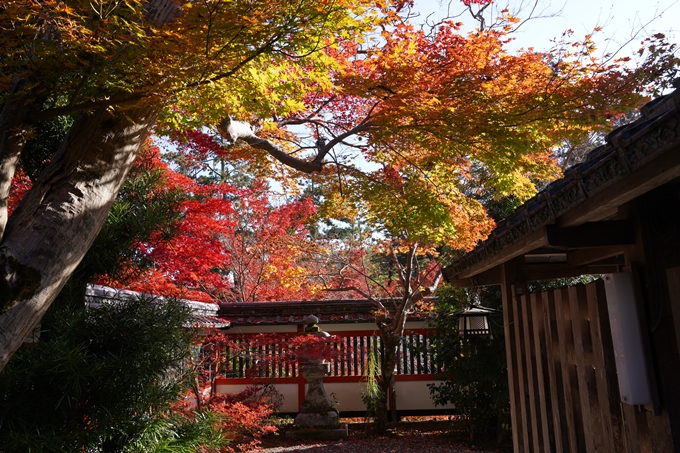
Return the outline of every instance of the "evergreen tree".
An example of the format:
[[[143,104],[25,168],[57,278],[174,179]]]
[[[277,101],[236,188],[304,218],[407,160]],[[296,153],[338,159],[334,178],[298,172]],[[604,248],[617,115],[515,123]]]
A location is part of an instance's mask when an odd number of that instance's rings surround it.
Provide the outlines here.
[[[177,301],[140,298],[92,307],[85,310],[67,306],[48,311],[48,325],[53,326],[46,330],[37,344],[21,348],[0,375],[0,450],[6,453],[21,452],[115,452],[194,451],[200,445],[215,443],[220,439],[213,432],[208,414],[192,420],[172,413],[169,406],[178,399],[187,387],[186,380],[189,370],[183,367],[188,357],[193,332],[184,327],[189,323],[190,309]]]

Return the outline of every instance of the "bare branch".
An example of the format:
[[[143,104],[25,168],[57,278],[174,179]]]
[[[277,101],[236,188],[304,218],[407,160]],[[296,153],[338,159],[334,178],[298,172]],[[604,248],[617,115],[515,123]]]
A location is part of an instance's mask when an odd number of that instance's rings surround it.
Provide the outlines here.
[[[377,299],[373,297],[368,293],[364,291],[360,288],[352,285],[348,286],[334,287],[324,288],[324,291],[333,292],[355,292],[379,307],[380,309],[385,309],[384,305]]]
[[[406,277],[405,273],[404,268],[399,261],[396,253],[396,249],[392,246],[390,246],[390,253],[392,260],[398,271],[399,279],[400,282],[403,287],[406,287]]]

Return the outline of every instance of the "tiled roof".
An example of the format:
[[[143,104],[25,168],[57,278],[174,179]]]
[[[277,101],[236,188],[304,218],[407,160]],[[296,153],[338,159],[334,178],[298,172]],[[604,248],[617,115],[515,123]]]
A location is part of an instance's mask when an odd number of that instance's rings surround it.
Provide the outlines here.
[[[564,177],[552,183],[523,205],[504,221],[498,223],[497,227],[484,242],[480,243],[476,248],[448,266],[444,274],[454,276],[464,271],[503,253],[507,247],[522,240],[546,225],[554,224],[557,218],[574,209],[587,200],[592,198],[608,187],[616,183],[664,153],[680,145],[680,88],[673,92],[651,101],[640,110],[641,116],[635,121],[613,131],[606,138],[606,144],[591,151],[585,161],[565,171]]]
[[[215,304],[186,300],[182,300],[194,310],[193,322],[203,327],[218,328],[226,328],[231,326],[304,324],[302,319],[311,314],[317,316],[320,323],[328,324],[357,323],[373,323],[375,319],[374,314],[375,306],[368,300],[349,300],[296,301],[277,301],[238,303],[225,303]],[[139,298],[142,293],[96,285],[88,285],[85,300],[90,306],[122,299]],[[429,313],[416,312],[409,315],[409,320],[424,320],[430,317]],[[159,297],[152,295],[146,295],[150,297]]]
[[[218,313],[221,319],[228,321],[232,326],[265,325],[303,324],[303,319],[310,314],[318,317],[320,323],[372,323],[375,319],[374,315],[375,307],[369,300],[324,300],[322,301],[287,301],[240,303],[222,303]],[[429,314],[416,312],[408,316],[410,320],[416,320],[429,319]]]
[[[86,290],[85,301],[89,306],[95,306],[104,303],[109,303],[124,299],[135,299],[144,296],[155,298],[159,298],[158,296],[148,295],[133,291],[112,288],[99,285],[88,285]],[[229,322],[217,316],[219,306],[215,304],[186,300],[182,301],[193,310],[192,322],[200,327],[213,328],[224,328],[229,327]]]

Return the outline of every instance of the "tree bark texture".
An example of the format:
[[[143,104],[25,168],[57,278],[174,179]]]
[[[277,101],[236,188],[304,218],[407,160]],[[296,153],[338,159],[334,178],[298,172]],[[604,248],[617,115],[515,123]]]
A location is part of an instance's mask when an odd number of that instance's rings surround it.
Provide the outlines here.
[[[128,109],[117,109],[113,112],[103,108],[84,115],[76,121],[68,135],[35,186],[29,191],[9,220],[0,247],[0,372],[31,330],[36,326],[89,248],[99,232],[118,192],[141,147],[157,118],[158,109],[148,102]]]
[[[3,236],[8,219],[8,199],[12,183],[23,147],[31,132],[31,116],[40,110],[42,102],[41,97],[28,95],[18,96],[18,95],[26,81],[17,83],[14,90],[15,97],[10,95],[9,100],[5,102],[0,113],[0,240]]]
[[[376,416],[377,426],[377,432],[384,433],[387,429],[387,422],[389,410],[389,399],[391,392],[391,388],[394,378],[394,372],[398,358],[398,350],[402,329],[401,333],[394,333],[382,334],[383,348],[383,359],[381,363],[381,376],[378,384],[380,389],[382,398],[380,400],[382,407],[378,408]]]
[[[394,383],[394,372],[399,356],[399,344],[404,332],[407,317],[417,302],[423,299],[425,293],[420,290],[413,291],[407,290],[411,293],[398,304],[391,320],[386,317],[377,316],[376,320],[383,346],[383,354],[381,364],[381,376],[378,384],[382,396],[380,406],[377,410],[376,419],[376,429],[382,433],[386,432],[389,407],[388,403],[390,396],[394,398],[393,403],[396,408],[396,398],[392,391]],[[385,308],[379,301],[375,300],[376,306],[381,309]],[[432,293],[437,286],[427,289],[427,294]],[[410,281],[404,279],[406,288],[409,288]],[[393,421],[396,422],[396,410],[393,410]],[[404,275],[410,275],[410,269],[407,269]],[[415,256],[415,246],[410,253]],[[439,280],[437,277],[435,285],[437,285]]]

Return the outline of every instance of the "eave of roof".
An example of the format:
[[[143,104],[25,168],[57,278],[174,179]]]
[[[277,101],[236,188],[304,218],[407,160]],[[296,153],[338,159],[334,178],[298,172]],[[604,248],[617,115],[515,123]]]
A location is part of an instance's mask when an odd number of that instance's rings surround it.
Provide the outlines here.
[[[291,301],[257,302],[239,303],[221,303],[218,315],[221,319],[229,322],[231,326],[262,325],[292,325],[303,324],[303,319],[310,314],[319,318],[319,323],[325,324],[362,323],[374,323],[376,307],[368,300],[349,300]],[[409,316],[409,320],[418,320],[429,319],[429,313],[414,312]]]
[[[85,303],[90,306],[96,306],[103,303],[110,303],[121,300],[137,299],[144,296],[155,299],[164,299],[161,297],[128,290],[118,289],[100,285],[88,285],[86,289],[85,299]],[[191,323],[196,326],[206,328],[226,328],[230,325],[228,321],[217,316],[219,307],[216,304],[187,300],[181,299],[182,302],[192,309],[192,316]]]
[[[471,251],[445,268],[444,275],[449,282],[462,281],[494,269],[501,263],[533,250],[549,246],[546,229],[549,224],[561,227],[573,227],[589,222],[604,220],[616,214],[617,208],[640,194],[680,177],[680,96],[680,89],[647,103],[641,110],[641,118],[612,132],[607,137],[607,143],[590,152],[586,161],[567,170],[562,178],[555,181],[519,208],[508,218],[499,224],[486,240]]]
[[[220,304],[181,300],[193,310],[192,324],[200,327],[223,329],[236,326],[289,325],[302,325],[305,317],[312,314],[318,317],[320,323],[327,324],[362,323],[374,323],[376,307],[368,300],[345,299],[341,300],[304,301],[277,301],[234,303],[220,303]],[[97,285],[88,285],[85,298],[87,304],[93,306],[103,303],[115,302],[117,300],[143,297],[160,298],[158,296]],[[427,320],[431,317],[429,313],[415,312],[409,315],[409,321]],[[389,305],[390,301],[382,301]]]

